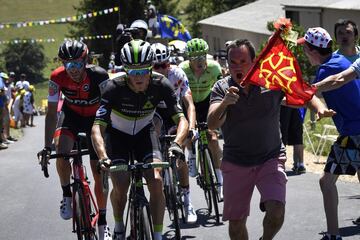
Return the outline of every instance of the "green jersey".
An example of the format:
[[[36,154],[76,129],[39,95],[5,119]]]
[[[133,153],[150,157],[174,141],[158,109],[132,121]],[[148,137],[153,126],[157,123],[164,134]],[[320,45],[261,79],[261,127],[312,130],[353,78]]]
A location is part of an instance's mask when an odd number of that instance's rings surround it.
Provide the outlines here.
[[[207,67],[203,74],[198,78],[194,74],[190,67],[189,60],[182,62],[179,66],[185,72],[187,77],[189,81],[189,85],[192,93],[193,101],[196,103],[203,101],[210,95],[212,88],[216,81],[222,78],[222,74],[221,67],[217,61],[211,60],[207,60]]]

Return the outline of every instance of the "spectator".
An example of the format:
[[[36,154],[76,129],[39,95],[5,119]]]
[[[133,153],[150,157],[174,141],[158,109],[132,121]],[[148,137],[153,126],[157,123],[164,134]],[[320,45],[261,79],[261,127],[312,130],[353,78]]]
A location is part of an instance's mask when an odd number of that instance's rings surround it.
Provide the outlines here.
[[[10,136],[10,121],[11,117],[10,112],[13,101],[13,96],[14,86],[13,82],[15,73],[11,72],[9,76],[5,73],[1,73],[1,75],[4,81],[5,87],[5,103],[3,117],[3,133],[5,141],[6,142],[11,143],[15,141],[17,141],[17,139]]]
[[[282,139],[284,145],[293,145],[293,166],[292,170],[299,174],[305,173],[306,169],[304,165],[304,156],[303,133],[303,122],[305,114],[305,109],[301,108],[302,109],[297,109],[285,106],[281,106],[280,117],[280,123]]]
[[[260,209],[266,212],[263,222],[263,235],[260,239],[268,240],[273,238],[280,229],[284,221],[286,186],[287,179],[285,171],[285,164],[286,158],[285,149],[281,141],[279,120],[280,114],[280,105],[284,96],[284,92],[264,90],[258,86],[247,84],[242,88],[238,84],[246,75],[255,60],[255,50],[251,42],[245,39],[232,41],[227,48],[230,76],[216,82],[212,90],[208,118],[209,129],[215,129],[221,127],[224,138],[222,169],[224,178],[224,200],[223,221],[229,220],[229,234],[231,239],[248,239],[246,222],[250,209],[250,202],[255,185],[261,194]],[[314,97],[308,104],[317,112],[318,117],[331,116],[335,112],[327,110],[318,98]]]
[[[25,73],[22,73],[20,76],[20,80],[16,82],[15,86],[16,85],[20,82],[23,86],[24,83],[30,85],[30,84],[27,80],[26,81],[27,77]]]
[[[3,134],[3,122],[4,116],[5,98],[6,98],[5,93],[5,85],[2,78],[0,76],[0,150],[8,148],[8,147],[4,142],[5,140]]]
[[[25,124],[29,126],[33,127],[35,126],[33,123],[33,114],[35,110],[34,103],[34,90],[35,90],[33,85],[27,86],[25,83],[24,87],[26,91],[24,98],[23,104],[24,110],[23,109],[24,114]]]
[[[13,109],[14,114],[15,128],[18,128],[19,126],[19,121],[22,128],[23,126],[24,128],[23,119],[23,97],[25,93],[25,90],[23,89],[23,85],[21,81],[18,81],[15,86],[16,92],[16,96],[12,107]]]
[[[327,233],[321,240],[341,240],[338,223],[338,196],[336,184],[339,175],[355,175],[359,170],[359,150],[355,147],[360,141],[360,121],[359,117],[360,107],[360,81],[351,81],[336,90],[336,84],[330,84],[330,89],[326,84],[327,80],[323,80],[327,77],[341,72],[347,69],[351,66],[351,62],[343,56],[332,52],[332,40],[328,32],[324,28],[317,27],[308,29],[304,37],[298,40],[298,43],[303,44],[303,50],[312,65],[319,66],[314,82],[318,89],[318,94],[322,93],[328,107],[333,109],[338,113],[332,118],[340,135],[333,145],[325,166],[323,175],[320,179],[320,185],[323,198],[325,212],[327,223]]]
[[[353,63],[356,59],[360,57],[360,48],[358,45],[358,30],[357,25],[353,21],[346,19],[342,19],[338,20],[334,27],[334,33],[336,41],[339,47],[340,48],[334,52],[336,53],[345,56],[349,61]]]

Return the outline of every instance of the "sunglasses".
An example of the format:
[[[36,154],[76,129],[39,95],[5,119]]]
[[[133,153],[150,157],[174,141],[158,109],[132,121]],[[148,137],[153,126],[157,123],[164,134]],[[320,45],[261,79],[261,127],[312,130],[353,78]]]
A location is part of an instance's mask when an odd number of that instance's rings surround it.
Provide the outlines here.
[[[168,65],[167,63],[155,63],[153,67],[155,69],[161,69],[159,68],[165,69],[169,66]]]
[[[151,67],[147,67],[149,68],[132,69],[125,68],[127,69],[124,70],[128,73],[127,74],[132,76],[145,75],[151,73]]]
[[[70,61],[68,62],[64,62],[64,67],[67,69],[71,69],[75,68],[75,69],[79,70],[83,68],[85,64],[85,62],[81,61],[80,62],[74,61]]]
[[[192,61],[205,61],[206,59],[206,55],[200,55],[202,56],[189,57],[189,60]]]

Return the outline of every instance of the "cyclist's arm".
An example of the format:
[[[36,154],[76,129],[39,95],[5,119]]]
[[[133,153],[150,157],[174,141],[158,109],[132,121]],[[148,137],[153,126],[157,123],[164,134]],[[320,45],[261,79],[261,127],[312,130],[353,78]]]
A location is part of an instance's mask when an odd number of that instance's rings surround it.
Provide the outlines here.
[[[98,124],[99,123],[94,123],[91,134],[92,143],[95,151],[99,159],[103,159],[108,158],[107,155],[105,147],[104,138],[106,127],[106,126]]]
[[[58,104],[60,93],[60,87],[56,82],[51,79],[50,81],[49,79],[48,98],[48,107],[45,119],[45,134],[44,138],[45,147],[51,147],[56,126],[58,120],[57,111]],[[54,77],[53,75],[50,77]]]
[[[189,124],[189,129],[195,129],[196,127],[196,118],[195,107],[193,101],[193,99],[191,95],[187,95],[183,97],[182,100],[186,108]]]

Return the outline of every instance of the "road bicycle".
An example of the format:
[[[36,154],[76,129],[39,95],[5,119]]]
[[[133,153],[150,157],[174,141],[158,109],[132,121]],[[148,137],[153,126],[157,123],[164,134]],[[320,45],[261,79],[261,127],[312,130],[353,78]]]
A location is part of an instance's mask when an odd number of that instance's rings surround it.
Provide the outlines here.
[[[130,191],[128,199],[128,207],[126,216],[125,233],[127,229],[130,221],[130,235],[129,239],[134,240],[154,240],[154,231],[150,212],[150,208],[149,203],[145,195],[144,189],[143,176],[143,171],[156,168],[168,168],[170,163],[164,162],[155,162],[147,163],[135,162],[133,155],[134,154],[130,154],[130,164],[119,164],[110,166],[110,173],[119,172],[130,172]]]
[[[163,159],[164,161],[169,163],[170,167],[166,169],[164,169],[163,174],[164,189],[164,193],[166,201],[166,205],[169,215],[169,217],[172,222],[175,229],[175,239],[179,240],[181,239],[179,210],[180,210],[181,216],[184,224],[185,223],[184,208],[183,199],[182,201],[183,194],[180,187],[178,174],[177,167],[177,157],[171,154],[169,154],[168,150],[172,141],[175,139],[176,135],[164,135],[160,137],[160,142],[162,147]]]
[[[90,154],[87,149],[82,149],[82,140],[87,138],[84,133],[79,133],[74,144],[74,149],[70,153],[64,154],[52,154],[44,155],[38,154],[38,159],[45,177],[49,178],[48,169],[49,159],[64,158],[70,160],[72,164],[72,181],[71,185],[72,189],[72,198],[73,220],[73,232],[77,234],[77,240],[97,240],[98,238],[96,232],[96,225],[99,215],[98,206],[97,208],[96,202],[90,188],[90,182],[87,175],[86,169],[82,162],[82,156]]]
[[[197,147],[197,154],[198,152],[197,163],[199,173],[196,179],[199,186],[203,189],[205,198],[207,204],[209,216],[212,212],[214,210],[216,222],[218,225],[220,222],[220,216],[219,211],[218,202],[223,201],[220,199],[220,195],[218,191],[218,186],[219,186],[217,177],[215,171],[214,162],[208,147],[208,139],[207,137],[208,127],[206,122],[202,122],[197,125],[199,133],[199,137]]]

